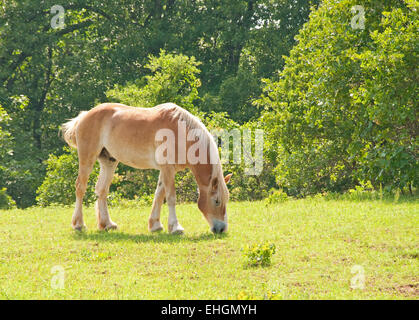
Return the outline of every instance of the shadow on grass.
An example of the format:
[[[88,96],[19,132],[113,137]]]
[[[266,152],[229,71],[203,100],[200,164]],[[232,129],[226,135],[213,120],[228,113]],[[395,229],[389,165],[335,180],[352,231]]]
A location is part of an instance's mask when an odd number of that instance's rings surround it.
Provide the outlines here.
[[[123,232],[117,231],[111,231],[107,232],[103,231],[89,232],[81,231],[83,232],[75,231],[73,234],[73,238],[76,240],[91,240],[101,242],[107,242],[130,241],[138,243],[154,242],[161,243],[169,243],[192,242],[211,241],[227,237],[226,234],[217,235],[210,233],[204,233],[200,235],[195,236],[181,235],[172,235],[164,232],[149,234],[131,234]]]

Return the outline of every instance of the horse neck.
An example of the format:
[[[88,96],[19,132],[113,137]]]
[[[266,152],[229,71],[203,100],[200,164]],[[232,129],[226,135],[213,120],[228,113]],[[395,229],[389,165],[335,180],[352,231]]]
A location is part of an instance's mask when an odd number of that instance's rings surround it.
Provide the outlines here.
[[[197,165],[192,165],[190,168],[195,177],[196,180],[199,188],[200,189],[204,187],[208,187],[210,183],[212,176],[216,176],[217,174],[217,164],[195,164]]]
[[[190,165],[190,168],[194,175],[200,190],[203,188],[207,187],[210,183],[212,177],[219,176],[221,171],[221,177],[223,176],[222,173],[221,164],[217,149],[214,143],[211,142],[212,137],[208,137],[209,140],[207,158],[207,163],[205,164],[198,163],[194,165]]]

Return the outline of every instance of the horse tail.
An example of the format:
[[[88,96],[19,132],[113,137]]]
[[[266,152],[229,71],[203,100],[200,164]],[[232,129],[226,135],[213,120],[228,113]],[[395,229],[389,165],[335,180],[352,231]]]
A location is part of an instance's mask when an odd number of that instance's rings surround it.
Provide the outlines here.
[[[76,130],[79,123],[84,117],[87,113],[87,111],[82,111],[78,116],[63,124],[61,130],[64,139],[68,145],[72,147],[77,148],[76,134]]]

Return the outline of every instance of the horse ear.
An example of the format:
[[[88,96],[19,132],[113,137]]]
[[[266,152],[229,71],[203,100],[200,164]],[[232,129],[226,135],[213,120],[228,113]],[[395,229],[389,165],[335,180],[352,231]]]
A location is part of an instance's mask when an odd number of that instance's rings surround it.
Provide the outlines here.
[[[231,178],[232,174],[232,173],[229,174],[224,177],[224,179],[226,184],[228,184]]]

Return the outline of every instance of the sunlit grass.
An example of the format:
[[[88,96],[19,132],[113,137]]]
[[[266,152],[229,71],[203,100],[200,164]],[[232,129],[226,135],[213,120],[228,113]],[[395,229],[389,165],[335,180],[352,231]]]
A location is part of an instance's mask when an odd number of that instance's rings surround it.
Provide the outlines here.
[[[262,297],[271,291],[283,299],[393,299],[417,299],[419,295],[419,266],[418,259],[419,207],[417,201],[392,202],[376,200],[352,201],[312,199],[293,201],[267,206],[262,202],[230,203],[229,208],[229,230],[227,235],[215,236],[209,232],[209,227],[194,204],[177,205],[178,218],[185,229],[185,234],[181,236],[170,235],[165,232],[151,235],[147,230],[147,219],[151,208],[111,208],[111,217],[120,226],[117,231],[97,232],[93,208],[85,208],[86,233],[75,233],[70,226],[72,208],[33,208],[25,210],[0,211],[0,298],[5,299],[181,299],[235,299],[242,296]],[[247,244],[266,242],[275,243],[276,251],[269,267],[245,267],[242,249]],[[361,265],[365,275],[365,289],[351,289],[352,269],[353,265]],[[64,268],[64,289],[51,288],[51,280],[55,274],[50,271],[55,265]],[[163,208],[162,221],[167,221],[167,207]]]

